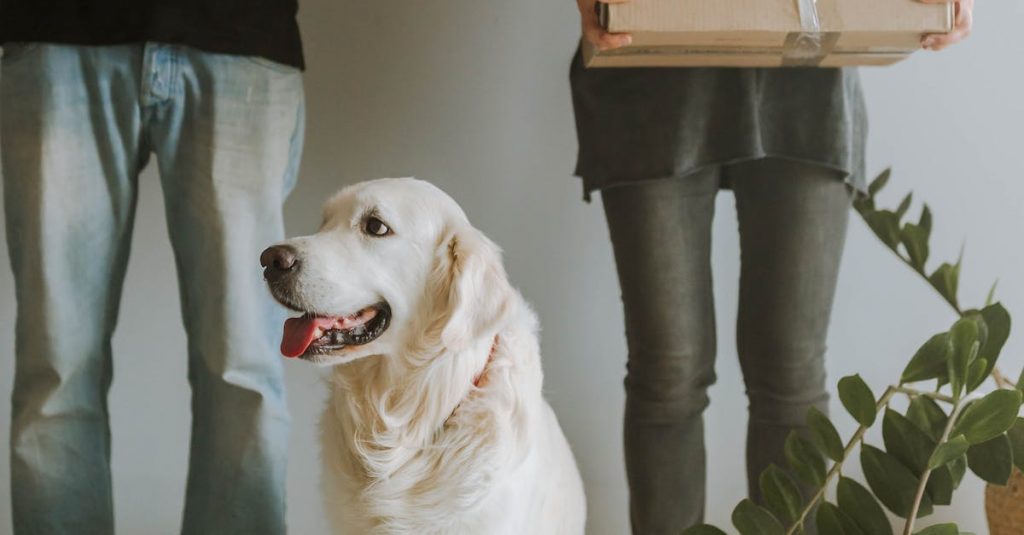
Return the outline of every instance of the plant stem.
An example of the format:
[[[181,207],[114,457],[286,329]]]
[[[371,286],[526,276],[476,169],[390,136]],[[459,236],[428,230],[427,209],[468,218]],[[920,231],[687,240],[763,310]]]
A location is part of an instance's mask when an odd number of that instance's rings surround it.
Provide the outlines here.
[[[912,535],[914,526],[932,469],[927,466],[920,479],[910,513],[907,518],[907,521],[904,527],[903,535]],[[976,394],[971,394],[956,403],[944,429],[943,433],[936,447],[937,448],[948,441],[949,436],[958,417],[963,408],[967,406],[969,402],[981,397]]]
[[[920,275],[931,285],[933,285],[926,271],[922,268],[915,266],[909,258],[900,253],[897,249],[892,249],[898,258],[914,271]],[[953,308],[957,315],[962,317],[964,314],[959,305],[952,300],[942,295],[944,301],[945,301]]]
[[[942,394],[938,392],[929,392],[921,391],[901,386],[896,388],[896,391],[911,396],[921,396],[952,404],[956,402],[953,397]]]
[[[1012,383],[1011,383],[1009,379],[1004,376],[998,368],[994,368],[992,374],[993,377],[1000,388],[1004,388],[1011,389],[1016,386]]]
[[[810,513],[820,500],[824,498],[831,480],[841,473],[842,466],[862,439],[868,427],[861,425],[847,444],[840,461],[835,462],[818,491],[809,503],[804,507],[799,517],[785,534],[792,535],[796,533],[798,528],[802,526]],[[900,387],[890,386],[876,404],[876,414],[886,407],[894,396],[901,391]]]

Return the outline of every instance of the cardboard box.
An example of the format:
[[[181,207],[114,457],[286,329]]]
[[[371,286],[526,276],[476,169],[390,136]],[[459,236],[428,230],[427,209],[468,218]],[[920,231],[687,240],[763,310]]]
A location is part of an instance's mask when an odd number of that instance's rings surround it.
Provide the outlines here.
[[[702,66],[747,67],[888,65],[899,61],[920,48],[921,37],[926,34],[950,32],[954,25],[954,4],[925,4],[914,0],[738,0],[635,0],[621,4],[597,4],[602,23],[609,32],[628,32],[634,36],[631,46],[609,51],[599,51],[584,39],[584,60],[587,67],[695,67]]]

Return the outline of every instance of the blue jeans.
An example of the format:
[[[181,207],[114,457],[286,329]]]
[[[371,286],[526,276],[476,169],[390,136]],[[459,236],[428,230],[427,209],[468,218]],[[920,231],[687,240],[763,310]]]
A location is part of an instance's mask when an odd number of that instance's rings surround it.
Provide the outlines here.
[[[140,172],[155,154],[165,198],[167,222],[179,277],[182,314],[187,334],[193,420],[183,534],[284,533],[284,489],[289,419],[275,337],[283,317],[264,289],[257,259],[262,248],[283,236],[282,205],[295,180],[303,140],[304,110],[301,72],[257,58],[211,54],[184,47],[152,44],[95,47],[20,43],[5,48],[0,79],[0,132],[7,238],[17,295],[16,357],[11,438],[11,476],[14,530],[18,534],[109,534],[114,531],[107,396],[112,374],[111,343],[129,250]]]

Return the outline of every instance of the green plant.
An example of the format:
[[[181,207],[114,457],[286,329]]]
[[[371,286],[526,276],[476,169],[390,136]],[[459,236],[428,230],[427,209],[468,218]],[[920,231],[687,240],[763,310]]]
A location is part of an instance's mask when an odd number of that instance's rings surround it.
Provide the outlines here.
[[[811,410],[807,420],[810,432],[807,436],[793,432],[784,445],[789,472],[773,465],[761,474],[759,483],[765,503],[763,507],[746,499],[733,510],[732,522],[741,535],[798,535],[813,522],[821,535],[894,535],[882,506],[905,520],[902,535],[913,535],[915,519],[931,514],[935,506],[949,505],[968,469],[987,482],[1005,486],[1015,465],[1024,471],[1024,418],[1019,417],[1024,387],[1024,373],[1014,386],[995,367],[1011,329],[1011,316],[1000,303],[994,302],[995,284],[982,309],[964,309],[959,302],[958,289],[963,254],[955,263],[943,263],[930,273],[927,269],[933,215],[926,204],[916,222],[905,221],[913,196],[908,194],[894,210],[876,208],[876,197],[891,178],[888,169],[871,183],[868,194],[857,199],[853,206],[873,232],[896,256],[924,278],[955,311],[957,318],[950,328],[929,338],[909,361],[899,380],[877,397],[858,375],[843,378],[837,386],[841,403],[860,426],[844,444],[831,420],[819,411]],[[851,462],[857,447],[867,486],[843,475],[844,466]],[[944,524],[920,530],[919,535],[960,535],[957,524]],[[683,535],[721,535],[725,532],[711,525],[699,525],[686,530]],[[865,441],[867,430],[881,421],[883,448]],[[978,390],[991,376],[997,387],[983,396]],[[797,480],[815,489],[813,496],[801,496]],[[894,400],[904,397],[908,403],[903,411],[896,410]],[[834,503],[827,500],[830,489],[834,489]],[[934,387],[920,384],[934,381]]]

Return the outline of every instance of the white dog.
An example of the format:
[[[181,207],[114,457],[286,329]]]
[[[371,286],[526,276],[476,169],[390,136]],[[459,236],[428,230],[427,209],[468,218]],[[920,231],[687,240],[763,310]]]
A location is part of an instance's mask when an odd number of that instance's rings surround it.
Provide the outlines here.
[[[286,321],[281,349],[285,355],[332,367],[331,394],[322,421],[323,491],[335,534],[583,534],[586,502],[576,464],[555,415],[543,397],[536,315],[507,280],[498,248],[470,224],[461,208],[432,184],[412,179],[381,179],[348,187],[326,203],[323,226],[315,235],[288,240],[266,250],[261,258],[270,290],[279,302],[302,315]]]

